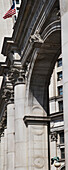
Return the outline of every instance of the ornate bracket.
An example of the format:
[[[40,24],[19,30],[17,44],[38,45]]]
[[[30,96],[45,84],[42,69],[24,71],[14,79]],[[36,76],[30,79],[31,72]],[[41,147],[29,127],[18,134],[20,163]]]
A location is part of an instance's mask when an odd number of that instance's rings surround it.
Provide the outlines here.
[[[44,41],[41,37],[37,29],[36,32],[32,35],[30,37],[30,42],[33,42],[44,43]]]

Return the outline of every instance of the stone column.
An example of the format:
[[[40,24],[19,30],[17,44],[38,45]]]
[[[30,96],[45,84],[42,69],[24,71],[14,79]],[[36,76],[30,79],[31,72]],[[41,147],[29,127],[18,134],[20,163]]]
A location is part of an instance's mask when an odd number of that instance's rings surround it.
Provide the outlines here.
[[[4,137],[5,136],[1,137],[1,164],[0,167],[1,165],[1,170],[4,170]]]
[[[27,157],[26,152],[26,147],[27,143],[26,138],[26,129],[25,125],[23,121],[23,117],[25,113],[25,101],[26,103],[25,98],[26,85],[25,83],[21,81],[21,78],[20,81],[18,81],[15,85],[14,91],[15,105],[15,170],[27,170],[27,161],[26,163],[27,158],[25,157]]]
[[[62,49],[63,65],[63,95],[64,111],[64,123],[65,127],[64,125],[65,137],[65,164],[66,168],[64,169],[68,170],[68,0],[60,0],[61,17],[61,33]]]
[[[0,170],[1,170],[1,138],[0,140]]]
[[[4,132],[4,140],[5,138],[4,145],[4,170],[7,170],[7,129],[5,129]]]
[[[13,169],[14,170],[14,112],[15,114],[14,108],[13,93],[13,86],[9,79],[9,75],[7,73],[5,81],[5,88],[4,92],[5,96],[5,100],[7,107],[7,170],[12,170]]]
[[[13,103],[9,103],[7,106],[7,143],[8,141],[7,146],[7,170],[14,170],[14,150],[15,152],[14,145],[14,104]]]

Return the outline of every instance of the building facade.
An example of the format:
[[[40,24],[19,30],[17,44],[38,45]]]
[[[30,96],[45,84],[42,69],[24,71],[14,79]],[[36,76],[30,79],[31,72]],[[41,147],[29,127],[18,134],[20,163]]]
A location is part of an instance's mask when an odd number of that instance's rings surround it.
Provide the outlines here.
[[[67,157],[68,149],[67,138],[68,140],[67,110],[68,82],[66,75],[68,71],[67,64],[67,55],[68,51],[67,46],[67,38],[68,34],[66,28],[67,19],[68,15],[68,2],[63,0],[64,1],[50,0],[35,0],[37,1],[27,0],[21,2],[20,12],[19,9],[19,5],[20,1],[17,0],[16,3],[17,12],[19,12],[19,15],[11,19],[7,19],[5,22],[2,18],[3,25],[5,23],[4,27],[1,25],[1,50],[1,55],[2,57],[6,56],[4,63],[0,62],[0,69],[1,67],[0,76],[2,76],[0,95],[0,151],[0,170],[25,170],[29,169],[30,170],[44,169],[51,170],[56,169],[53,162],[51,166],[51,159],[55,157],[59,157],[59,161],[60,165],[59,169],[63,170],[66,166],[66,170],[67,170],[68,166]],[[63,81],[62,78],[62,57],[63,59]],[[50,93],[49,91],[50,77],[51,78]],[[4,5],[7,12],[6,2],[5,0]],[[2,28],[2,26],[4,30],[6,27],[6,34]],[[2,41],[3,37],[5,37],[3,43]],[[14,27],[12,26],[15,22]],[[63,100],[64,102],[64,108],[63,105]],[[50,112],[49,109],[49,104],[50,106]],[[65,135],[65,141],[64,138],[64,133]],[[65,142],[65,148],[64,145],[64,140]],[[12,36],[10,35],[12,31]],[[8,7],[10,7],[10,3]],[[64,152],[64,148],[66,149]]]
[[[51,158],[56,157],[54,156],[59,157],[61,165],[61,167],[65,166],[65,152],[64,137],[64,125],[63,110],[63,74],[62,70],[63,72],[62,65],[62,55],[60,55],[55,65],[53,73],[51,77],[50,85],[49,90],[50,102],[49,100],[50,106],[50,112],[51,116],[54,116],[53,120],[50,125],[51,139],[50,148],[51,154]],[[52,170],[55,169],[55,168],[52,164]]]

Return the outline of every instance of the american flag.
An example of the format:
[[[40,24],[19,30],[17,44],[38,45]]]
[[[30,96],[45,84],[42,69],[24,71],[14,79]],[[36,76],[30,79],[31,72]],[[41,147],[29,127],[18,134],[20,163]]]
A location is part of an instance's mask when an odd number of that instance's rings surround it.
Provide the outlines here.
[[[11,7],[4,16],[3,18],[5,19],[11,17],[13,16],[11,15],[14,15],[16,13],[15,4],[14,0],[13,1],[13,3]]]

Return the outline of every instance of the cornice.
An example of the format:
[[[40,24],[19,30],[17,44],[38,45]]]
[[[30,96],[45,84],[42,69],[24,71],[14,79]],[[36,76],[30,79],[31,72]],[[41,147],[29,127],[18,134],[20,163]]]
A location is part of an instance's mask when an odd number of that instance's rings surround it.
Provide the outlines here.
[[[42,30],[40,30],[48,16],[54,5],[56,1],[57,0],[43,0],[45,1],[41,0],[40,1],[38,0],[33,1],[31,0],[24,0],[26,1],[22,1],[18,17],[13,29],[14,29],[13,33],[12,38],[6,37],[8,38],[4,38],[4,41],[2,50],[2,54],[5,56],[7,56],[9,51],[15,49],[22,51],[21,50],[23,49],[21,48],[26,49],[27,44],[29,44],[28,41],[30,37],[30,35],[34,33],[36,29],[39,29],[40,32]],[[43,17],[43,21],[41,22],[42,17]],[[46,10],[46,14],[45,12]],[[44,14],[44,18],[43,16]]]
[[[1,53],[5,56],[9,56],[7,55],[12,51],[17,50],[15,51],[19,51],[17,44],[11,39],[13,38],[5,37],[4,40],[2,49]]]

